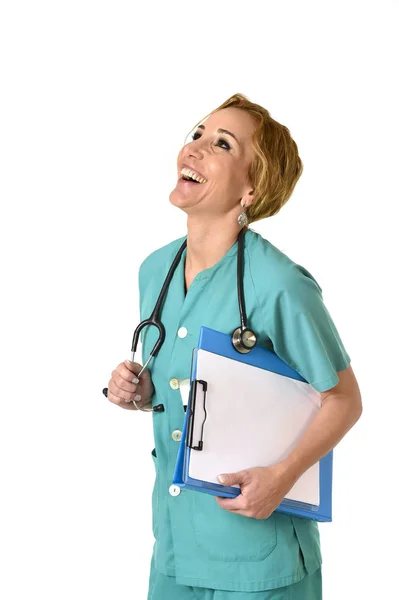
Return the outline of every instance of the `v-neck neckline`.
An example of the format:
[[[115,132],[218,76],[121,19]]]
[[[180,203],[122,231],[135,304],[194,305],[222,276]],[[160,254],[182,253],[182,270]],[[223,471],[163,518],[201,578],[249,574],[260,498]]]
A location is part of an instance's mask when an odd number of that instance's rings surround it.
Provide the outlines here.
[[[213,265],[197,273],[197,274],[192,281],[187,291],[186,289],[185,268],[187,249],[187,245],[183,250],[178,267],[178,273],[179,287],[183,294],[183,302],[184,302],[192,285],[210,278],[216,270],[217,270],[229,259],[237,255],[238,245],[238,240],[236,240],[225,254]],[[245,247],[247,248],[253,232],[250,228],[245,234]],[[182,240],[187,239],[187,234]]]
[[[185,248],[181,258],[183,284],[184,298],[186,298],[189,290],[191,289],[192,285],[210,278],[213,273],[223,265],[226,260],[236,254],[237,246],[237,240],[222,257],[213,265],[197,273],[191,282],[189,287],[187,290],[186,288],[185,267],[186,263],[187,247]]]

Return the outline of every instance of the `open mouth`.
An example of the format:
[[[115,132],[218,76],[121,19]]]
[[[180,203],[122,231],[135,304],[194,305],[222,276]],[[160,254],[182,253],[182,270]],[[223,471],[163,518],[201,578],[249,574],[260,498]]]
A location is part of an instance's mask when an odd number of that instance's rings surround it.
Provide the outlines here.
[[[192,183],[203,184],[207,182],[207,180],[195,172],[185,167],[181,169],[181,180],[184,181],[190,182]]]
[[[181,181],[193,183],[200,185],[202,184],[198,181],[187,176],[182,175],[184,176],[181,177]]]

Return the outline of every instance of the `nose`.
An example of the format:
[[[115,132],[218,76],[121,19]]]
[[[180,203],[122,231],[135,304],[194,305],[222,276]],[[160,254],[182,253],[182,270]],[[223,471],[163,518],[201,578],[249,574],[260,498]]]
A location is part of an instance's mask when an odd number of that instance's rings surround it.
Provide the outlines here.
[[[198,159],[202,158],[203,155],[202,146],[200,142],[201,138],[200,139],[191,141],[191,142],[185,145],[183,152],[183,157],[190,157],[190,156],[194,157]]]

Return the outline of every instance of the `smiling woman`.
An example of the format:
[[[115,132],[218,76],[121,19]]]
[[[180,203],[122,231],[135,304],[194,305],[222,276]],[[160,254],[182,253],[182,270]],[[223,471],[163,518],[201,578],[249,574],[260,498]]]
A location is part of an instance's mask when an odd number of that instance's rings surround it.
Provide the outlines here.
[[[317,522],[274,512],[296,479],[331,450],[360,417],[361,399],[348,354],[322,298],[320,286],[308,270],[296,263],[248,226],[251,222],[276,214],[289,199],[302,172],[297,146],[286,127],[272,119],[268,111],[237,93],[198,123],[188,143],[184,144],[177,157],[177,182],[169,197],[171,203],[187,214],[187,234],[152,252],[142,263],[139,270],[140,316],[145,320],[150,315],[177,252],[182,251],[162,304],[162,319],[167,335],[156,357],[142,373],[138,385],[134,378],[142,368],[136,363],[118,365],[109,384],[108,400],[126,408],[135,409],[131,401],[139,394],[140,406],[163,403],[164,412],[153,412],[156,502],[153,506],[153,531],[156,538],[151,566],[149,600],[285,600],[321,600],[321,555]],[[230,335],[237,320],[236,265],[238,235],[242,229],[245,242],[243,280],[247,313],[261,345],[272,350],[324,396],[323,406],[297,446],[287,458],[274,465],[224,475],[231,485],[239,484],[241,492],[235,499],[224,500],[180,488],[172,482],[185,414],[180,397],[179,382],[190,377],[191,358],[202,324]],[[143,357],[148,357],[158,334],[151,326],[143,338]]]
[[[225,219],[228,214],[233,222],[237,206],[237,196],[246,200],[248,207],[253,199],[249,177],[249,170],[253,160],[253,151],[250,141],[250,136],[255,125],[253,117],[249,114],[236,108],[232,107],[219,110],[209,116],[205,123],[199,124],[192,136],[191,141],[183,147],[179,153],[177,162],[178,170],[178,180],[175,188],[170,195],[170,201],[187,213],[189,219],[201,215],[206,219],[218,220]],[[188,177],[198,182],[187,181]],[[187,265],[190,269],[190,259]]]
[[[244,206],[248,207],[247,214],[250,223],[277,214],[291,196],[303,170],[303,165],[298,153],[298,148],[287,127],[274,120],[265,108],[249,101],[243,94],[235,94],[196,124],[178,157],[184,156],[188,146],[193,149],[192,141],[200,140],[202,144],[207,142],[211,144],[215,155],[223,155],[225,151],[237,159],[248,158],[247,162],[241,162],[241,166],[247,170],[248,179],[254,183],[254,194]],[[190,163],[186,168],[193,169],[192,161],[185,161]],[[216,121],[226,126],[214,126]],[[230,164],[235,168],[233,159]]]

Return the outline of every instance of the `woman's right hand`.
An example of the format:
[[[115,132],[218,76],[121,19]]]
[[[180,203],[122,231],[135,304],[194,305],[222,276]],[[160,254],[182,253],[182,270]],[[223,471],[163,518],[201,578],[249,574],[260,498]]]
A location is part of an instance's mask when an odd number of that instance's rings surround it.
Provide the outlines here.
[[[115,370],[112,371],[111,378],[108,383],[108,400],[126,409],[137,410],[133,403],[134,398],[138,406],[143,407],[151,402],[151,398],[154,392],[154,389],[149,370],[145,369],[141,375],[139,382],[135,383],[133,380],[137,379],[136,375],[142,369],[142,365],[127,360],[118,365]],[[140,400],[136,400],[136,395],[140,395]]]

